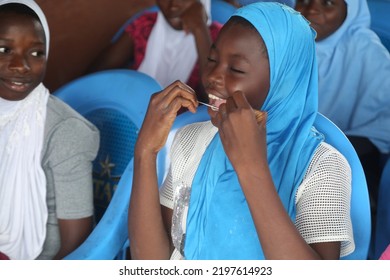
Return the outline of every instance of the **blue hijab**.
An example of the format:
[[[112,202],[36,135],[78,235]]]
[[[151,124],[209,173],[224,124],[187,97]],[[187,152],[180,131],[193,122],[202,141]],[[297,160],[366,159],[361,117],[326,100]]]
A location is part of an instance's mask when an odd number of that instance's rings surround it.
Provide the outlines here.
[[[347,17],[338,30],[328,37],[318,42],[316,46],[319,69],[319,111],[332,120],[346,135],[360,136],[368,138],[375,144],[382,153],[390,153],[390,56],[388,51],[381,43],[379,38],[370,28],[370,15],[366,0],[346,0],[347,8]]]
[[[242,17],[251,23],[261,35],[267,47],[270,66],[270,90],[261,110],[268,112],[267,127],[267,140],[268,160],[274,183],[285,208],[292,220],[295,220],[295,195],[316,149],[323,139],[313,127],[317,112],[317,101],[318,79],[314,37],[315,33],[301,15],[285,5],[259,2],[245,6],[237,10],[234,16]],[[235,172],[224,151],[219,135],[217,133],[203,155],[193,181],[187,220],[187,228],[184,253],[186,259],[264,259],[263,253],[249,209]]]
[[[256,2],[276,2],[281,3],[287,5],[291,7],[294,7],[295,5],[295,0],[238,0],[239,4],[243,6],[243,5],[247,5]]]

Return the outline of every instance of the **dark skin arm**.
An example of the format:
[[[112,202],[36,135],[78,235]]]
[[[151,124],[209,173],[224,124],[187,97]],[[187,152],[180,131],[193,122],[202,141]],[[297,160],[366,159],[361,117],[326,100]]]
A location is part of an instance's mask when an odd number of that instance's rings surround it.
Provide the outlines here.
[[[236,92],[225,104],[221,105],[219,112],[213,112],[212,121],[218,128],[225,151],[238,175],[239,181],[247,201],[266,259],[338,259],[340,254],[340,242],[331,242],[308,245],[302,237],[286,212],[275,188],[268,164],[266,144],[266,118],[258,125],[253,111],[242,92]]]
[[[160,205],[157,179],[156,160],[157,154],[164,146],[170,130],[179,110],[183,107],[187,108],[190,112],[195,112],[198,105],[194,92],[186,85],[178,81],[172,84],[162,91],[152,96],[149,107],[135,145],[134,158],[134,167],[132,191],[130,200],[128,221],[129,227],[129,234],[131,255],[133,259],[169,259],[173,250],[170,235],[170,224],[169,217],[173,217],[171,211]]]
[[[189,8],[184,11],[181,17],[183,22],[183,30],[188,33],[192,33],[195,39],[196,46],[198,55],[198,60],[200,72],[199,74],[201,77],[207,62],[207,58],[212,42],[211,36],[209,28],[207,24],[208,18],[205,10],[203,6],[200,2],[194,2]],[[198,99],[203,101],[207,101],[207,97],[203,90],[198,92],[197,91]]]
[[[210,32],[207,23],[208,18],[203,6],[200,2],[194,2],[190,7],[183,12],[182,16],[183,26],[183,30],[188,33],[192,33],[194,35],[197,49],[200,66],[201,74],[204,68],[207,61],[207,57],[212,43]]]
[[[110,43],[107,47],[103,49],[96,59],[91,63],[86,72],[90,73],[110,69],[121,68],[125,67],[127,62],[128,63],[133,59],[134,55],[134,44],[132,38],[125,32],[124,32],[117,41],[113,43]]]
[[[58,219],[59,228],[60,232],[61,244],[60,248],[54,259],[62,259],[70,253],[72,252],[84,242],[91,232],[93,227],[93,221],[92,216],[87,218],[68,220]]]

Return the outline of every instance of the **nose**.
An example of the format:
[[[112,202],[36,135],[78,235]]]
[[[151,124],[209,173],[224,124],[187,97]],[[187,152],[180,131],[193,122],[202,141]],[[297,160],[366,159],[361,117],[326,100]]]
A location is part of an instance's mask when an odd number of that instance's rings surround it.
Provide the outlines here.
[[[307,5],[307,9],[309,13],[315,14],[319,12],[321,5],[320,0],[309,0]]]
[[[21,73],[25,73],[29,71],[30,71],[30,66],[26,58],[22,55],[17,55],[17,54],[13,56],[9,64],[9,68],[11,71],[15,71]]]
[[[206,80],[209,85],[220,86],[223,82],[224,79],[221,67],[217,64],[213,66],[215,67],[208,67],[208,71],[206,73]]]
[[[181,0],[172,0],[170,1],[169,10],[172,12],[176,12],[181,9],[181,7],[183,3],[183,1]]]

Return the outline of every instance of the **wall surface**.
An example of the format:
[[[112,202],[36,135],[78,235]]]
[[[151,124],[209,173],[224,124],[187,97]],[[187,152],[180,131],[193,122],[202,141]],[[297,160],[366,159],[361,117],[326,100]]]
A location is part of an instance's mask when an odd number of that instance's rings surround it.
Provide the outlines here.
[[[154,4],[155,0],[36,0],[43,10],[46,15],[49,24],[51,36],[50,49],[47,72],[45,80],[45,84],[51,92],[68,82],[83,75],[87,67],[98,53],[107,45],[114,34],[127,19],[139,11]]]

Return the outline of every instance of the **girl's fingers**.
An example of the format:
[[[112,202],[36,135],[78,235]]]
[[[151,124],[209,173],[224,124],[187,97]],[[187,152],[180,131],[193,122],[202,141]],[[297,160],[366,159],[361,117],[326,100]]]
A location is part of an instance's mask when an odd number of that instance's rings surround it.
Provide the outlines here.
[[[256,123],[265,125],[266,120],[267,116],[266,112],[263,112],[259,110],[255,109],[252,108],[246,98],[244,94],[240,91],[237,91],[233,93],[233,98],[238,107],[243,108],[251,108],[254,112],[256,120]]]
[[[166,105],[165,106],[165,107],[169,107],[172,102],[177,98],[180,97],[179,100],[187,100],[193,104],[191,105],[186,105],[187,108],[194,107],[192,108],[197,108],[198,106],[198,102],[194,91],[188,86],[182,83],[179,84],[177,84],[172,88],[170,90],[167,94],[162,97],[161,103]]]
[[[240,91],[235,91],[232,96],[235,103],[238,109],[239,108],[251,108],[251,107],[244,94]]]

